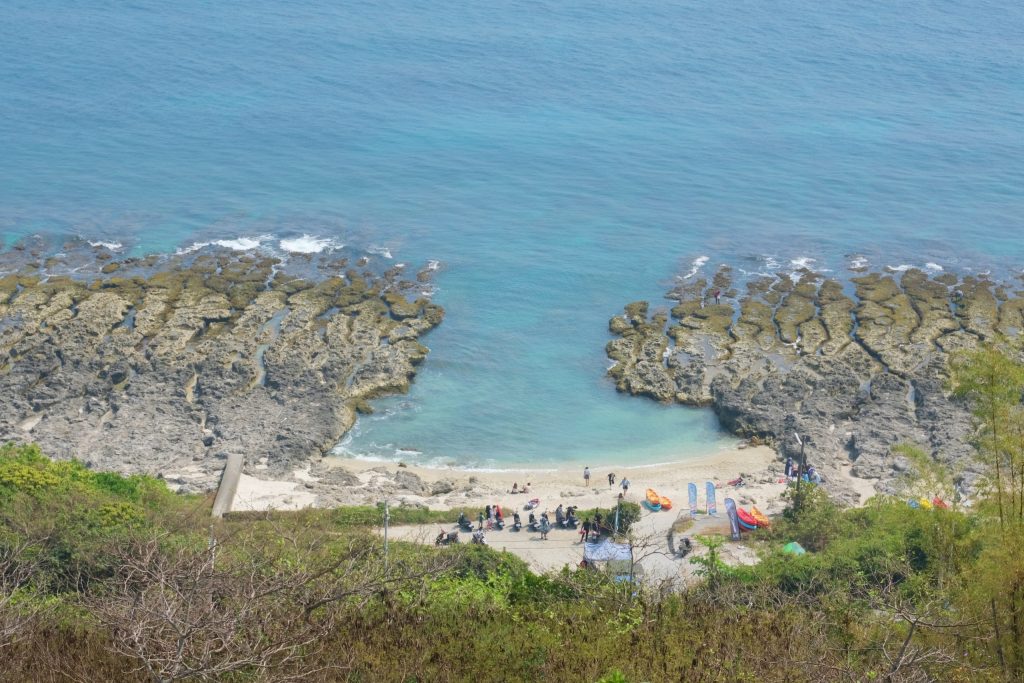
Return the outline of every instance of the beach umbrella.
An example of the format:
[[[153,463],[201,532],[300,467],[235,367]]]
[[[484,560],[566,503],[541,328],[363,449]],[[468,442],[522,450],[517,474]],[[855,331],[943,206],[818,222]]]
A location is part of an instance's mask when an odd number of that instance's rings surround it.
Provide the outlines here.
[[[801,555],[806,554],[806,550],[796,541],[786,543],[783,547],[783,551],[790,554],[797,555]]]

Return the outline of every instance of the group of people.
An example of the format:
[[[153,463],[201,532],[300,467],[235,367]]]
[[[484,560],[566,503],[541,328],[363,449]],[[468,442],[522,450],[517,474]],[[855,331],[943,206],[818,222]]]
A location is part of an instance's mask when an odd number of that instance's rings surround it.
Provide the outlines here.
[[[813,465],[807,466],[806,471],[801,474],[800,467],[796,464],[791,456],[786,457],[784,473],[789,481],[794,482],[800,479],[805,482],[819,484],[822,482],[822,478]]]
[[[604,520],[599,512],[595,514],[593,520],[588,516],[581,524],[577,514],[577,506],[564,506],[560,503],[554,511],[554,522],[547,511],[542,512],[539,517],[531,510],[540,502],[535,499],[524,507],[529,511],[527,530],[539,532],[542,540],[546,540],[549,532],[554,527],[565,529],[579,529],[580,543],[598,539],[606,528],[603,524]],[[501,505],[488,505],[478,514],[475,528],[472,520],[462,511],[457,522],[461,530],[472,533],[473,543],[485,543],[484,530],[501,530],[506,527]],[[522,487],[515,481],[509,493],[515,494],[529,493],[532,483],[528,482]],[[622,490],[618,498],[623,499],[630,486],[630,480],[624,476],[618,484]],[[512,529],[516,531],[522,530],[523,523],[517,510],[513,515]],[[617,479],[615,472],[608,472],[607,479],[609,487],[615,487]],[[583,472],[585,485],[590,485],[591,473],[588,465]]]
[[[591,474],[589,466],[584,468],[583,475],[585,486],[590,486]],[[625,495],[628,491],[630,484],[629,479],[624,477],[620,482],[620,486],[622,489],[622,495]],[[616,476],[614,472],[610,472],[607,476],[608,484],[610,488],[615,486]]]

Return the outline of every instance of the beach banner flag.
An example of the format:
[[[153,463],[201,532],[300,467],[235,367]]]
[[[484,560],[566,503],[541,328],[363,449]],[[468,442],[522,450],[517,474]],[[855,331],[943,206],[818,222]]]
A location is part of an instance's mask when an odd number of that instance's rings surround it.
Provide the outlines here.
[[[740,540],[740,530],[735,501],[731,498],[725,498],[725,508],[730,523],[731,537],[734,541]]]
[[[688,486],[689,501],[689,505],[690,511],[691,516],[695,516],[697,507],[697,489],[696,484],[691,482]]]
[[[717,516],[716,490],[713,482],[709,481],[706,484],[707,514],[710,516]]]

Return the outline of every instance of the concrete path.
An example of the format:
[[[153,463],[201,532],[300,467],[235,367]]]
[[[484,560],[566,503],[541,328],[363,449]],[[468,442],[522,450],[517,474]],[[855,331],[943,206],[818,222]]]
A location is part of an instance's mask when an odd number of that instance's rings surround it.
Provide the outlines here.
[[[213,517],[219,518],[231,510],[237,490],[244,460],[243,456],[239,453],[229,454],[213,506],[212,513]]]

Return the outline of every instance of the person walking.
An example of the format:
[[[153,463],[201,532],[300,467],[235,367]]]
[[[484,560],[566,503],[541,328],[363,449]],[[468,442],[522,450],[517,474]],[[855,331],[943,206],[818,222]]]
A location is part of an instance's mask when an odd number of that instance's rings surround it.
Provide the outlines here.
[[[624,477],[620,483],[624,496],[628,491],[630,483],[629,479]]]
[[[608,479],[609,487],[610,487],[614,486],[616,477],[614,473],[609,473],[608,475]]]
[[[602,516],[600,512],[596,512],[594,517],[594,521],[592,525],[592,530],[594,534],[595,538],[599,538],[602,530]]]
[[[547,536],[551,528],[550,523],[546,515],[543,515],[541,519],[540,526],[541,540],[547,540]]]
[[[589,486],[591,475],[589,468],[589,466],[587,466],[584,470],[583,477],[584,475],[585,486]]]
[[[583,523],[579,532],[580,536],[580,544],[585,543],[589,538],[590,529],[591,523],[588,516]]]

